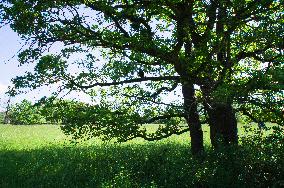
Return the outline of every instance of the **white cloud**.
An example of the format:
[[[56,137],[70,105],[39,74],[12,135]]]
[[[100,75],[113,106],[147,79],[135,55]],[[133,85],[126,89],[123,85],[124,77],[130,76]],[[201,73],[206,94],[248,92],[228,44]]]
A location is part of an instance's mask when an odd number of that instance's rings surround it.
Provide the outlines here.
[[[0,93],[3,94],[7,91],[8,85],[7,85],[0,83]]]

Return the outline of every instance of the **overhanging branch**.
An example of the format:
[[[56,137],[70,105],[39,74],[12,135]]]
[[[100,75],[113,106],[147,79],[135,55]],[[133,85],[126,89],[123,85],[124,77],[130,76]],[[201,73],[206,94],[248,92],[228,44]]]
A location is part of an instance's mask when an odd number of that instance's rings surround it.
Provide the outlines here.
[[[185,117],[185,114],[165,114],[167,115],[162,115],[158,116],[148,119],[144,120],[143,123],[144,124],[149,124],[159,120],[163,120],[168,119],[175,117]]]
[[[110,82],[99,82],[89,85],[82,85],[78,84],[75,80],[71,79],[69,80],[71,84],[79,88],[83,89],[87,89],[92,88],[96,86],[104,87],[107,86],[112,86],[124,84],[136,83],[138,82],[155,81],[172,80],[176,80],[176,81],[180,80],[180,77],[178,76],[165,76],[163,77],[147,77],[131,79],[127,80]]]
[[[178,82],[176,82],[170,87],[162,87],[155,92],[155,93],[150,96],[154,98],[155,98],[164,91],[166,91],[171,92],[177,88],[178,84]]]
[[[185,128],[187,129],[178,130],[180,131],[175,131],[165,134],[157,136],[150,137],[149,135],[140,133],[139,134],[134,136],[130,138],[128,138],[128,140],[132,140],[132,139],[140,137],[141,138],[142,138],[147,141],[156,141],[161,140],[165,138],[168,138],[169,136],[176,135],[180,135],[184,133],[189,131],[189,128]]]

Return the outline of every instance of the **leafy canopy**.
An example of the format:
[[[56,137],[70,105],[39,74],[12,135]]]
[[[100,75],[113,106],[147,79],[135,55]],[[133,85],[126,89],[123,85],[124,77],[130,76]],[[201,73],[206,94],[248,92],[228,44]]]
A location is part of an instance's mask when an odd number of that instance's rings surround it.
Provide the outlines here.
[[[191,84],[205,88],[209,92],[200,91],[196,97],[201,111],[204,103],[211,101],[222,103],[233,103],[235,109],[247,115],[252,119],[258,121],[268,121],[284,124],[282,112],[283,108],[283,60],[284,35],[283,0],[232,0],[228,1],[220,0],[198,0],[194,1],[168,0],[147,1],[141,0],[102,0],[98,1],[94,0],[43,1],[35,0],[2,0],[0,7],[0,19],[7,23],[28,42],[28,46],[19,55],[20,64],[35,63],[34,71],[13,79],[14,87],[11,91],[12,95],[48,84],[60,84],[59,92],[70,90],[79,90],[85,92],[94,98],[98,105],[92,106],[84,106],[82,111],[76,108],[66,116],[71,121],[69,129],[72,133],[72,127],[89,127],[82,134],[95,130],[107,135],[116,135],[123,134],[126,140],[136,137],[142,137],[146,139],[159,139],[174,134],[180,134],[188,130],[180,124],[181,118],[185,116],[181,97],[168,97],[180,95],[180,85]],[[159,129],[156,134],[148,135],[142,127],[142,123],[149,123],[162,119],[169,120],[167,124]],[[81,112],[80,121],[76,119]],[[95,125],[93,121],[101,122]],[[56,52],[51,51],[55,48]]]

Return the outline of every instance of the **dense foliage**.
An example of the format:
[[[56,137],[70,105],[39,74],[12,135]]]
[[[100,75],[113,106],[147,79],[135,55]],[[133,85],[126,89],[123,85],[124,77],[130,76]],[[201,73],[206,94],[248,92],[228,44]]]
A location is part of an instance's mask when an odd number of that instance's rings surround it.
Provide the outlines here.
[[[84,106],[73,110],[69,109],[66,115],[69,122],[64,132],[74,133],[79,136],[100,135],[119,137],[123,136],[125,141],[138,136],[148,140],[158,140],[174,134],[181,134],[190,130],[192,153],[203,152],[203,134],[201,127],[200,111],[204,112],[211,129],[211,140],[214,147],[218,147],[220,139],[225,144],[238,143],[236,111],[241,112],[256,122],[269,121],[283,125],[284,119],[281,111],[283,107],[283,60],[284,32],[283,21],[284,4],[283,0],[232,0],[228,1],[220,0],[159,0],[155,1],[141,0],[129,0],[125,1],[115,0],[73,0],[51,1],[27,0],[1,0],[0,9],[0,19],[11,26],[29,45],[18,55],[20,64],[35,63],[34,71],[13,79],[14,87],[10,92],[11,96],[44,85],[59,84],[58,92],[80,90],[90,95],[99,104],[95,106]],[[168,124],[158,129],[156,133],[146,134],[143,124],[166,119]],[[180,125],[181,118],[186,120],[188,126]]]
[[[23,101],[14,105],[12,105],[9,111],[9,115],[10,123],[12,124],[19,125],[23,125],[28,124],[26,125],[33,124],[42,124],[46,122],[44,116],[41,115],[40,107],[36,106],[33,105],[32,102],[31,102],[27,100],[23,100]]]

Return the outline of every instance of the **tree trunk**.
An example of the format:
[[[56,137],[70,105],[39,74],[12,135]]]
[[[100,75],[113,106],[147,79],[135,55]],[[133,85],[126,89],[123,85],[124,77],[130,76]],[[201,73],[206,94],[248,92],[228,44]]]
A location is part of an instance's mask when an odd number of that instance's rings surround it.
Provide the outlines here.
[[[197,103],[194,96],[195,92],[193,84],[185,84],[182,86],[182,90],[184,98],[184,106],[187,124],[188,124],[190,130],[191,144],[191,151],[193,155],[199,154],[203,152],[204,151],[203,140],[203,134],[201,126],[201,124],[197,110]]]
[[[237,121],[235,115],[235,113],[231,104],[225,103],[213,103],[205,105],[209,118],[210,131],[210,135],[211,143],[214,148],[219,148],[217,147],[221,144],[223,145],[238,144],[237,125]]]

